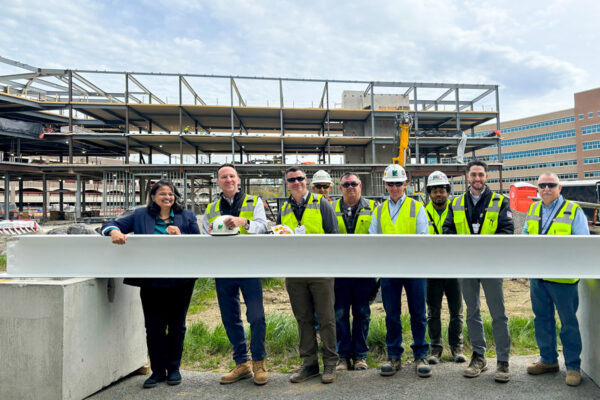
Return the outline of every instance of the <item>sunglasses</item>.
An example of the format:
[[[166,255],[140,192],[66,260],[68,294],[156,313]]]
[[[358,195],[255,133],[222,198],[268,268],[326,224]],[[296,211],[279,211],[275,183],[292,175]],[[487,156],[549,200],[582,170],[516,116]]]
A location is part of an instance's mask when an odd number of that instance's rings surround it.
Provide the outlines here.
[[[314,187],[318,189],[327,189],[331,186],[327,184],[326,185],[318,184],[314,184]]]
[[[288,183],[293,183],[297,181],[300,182],[304,181],[306,178],[306,176],[301,176],[297,177],[291,177],[286,179]]]
[[[547,187],[552,189],[558,186],[558,183],[539,183],[538,186],[540,189],[544,189],[547,188]]]
[[[404,185],[405,182],[386,182],[386,185],[389,187],[394,187],[392,186],[401,187],[403,185]]]
[[[355,187],[357,187],[361,184],[359,183],[354,181],[352,182],[346,182],[340,185],[344,188]]]

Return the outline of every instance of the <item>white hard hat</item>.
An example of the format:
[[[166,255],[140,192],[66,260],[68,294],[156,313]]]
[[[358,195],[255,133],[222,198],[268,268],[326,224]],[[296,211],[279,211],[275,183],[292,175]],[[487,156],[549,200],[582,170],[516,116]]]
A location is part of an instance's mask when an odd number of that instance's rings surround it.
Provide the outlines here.
[[[312,184],[319,183],[324,183],[333,184],[333,182],[330,176],[326,171],[322,170],[318,170],[313,176],[312,180],[311,181]]]
[[[225,223],[225,219],[232,217],[231,215],[221,215],[214,220],[212,224],[212,229],[210,233],[212,235],[218,236],[220,235],[224,236],[231,235],[235,235],[239,233],[239,227],[235,227],[234,229],[229,229]]]
[[[383,177],[383,182],[403,182],[407,181],[407,176],[404,168],[399,165],[395,164],[391,164],[385,169]]]
[[[445,173],[444,173],[440,171],[434,171],[428,176],[427,183],[427,187],[446,185],[450,185],[450,183]]]

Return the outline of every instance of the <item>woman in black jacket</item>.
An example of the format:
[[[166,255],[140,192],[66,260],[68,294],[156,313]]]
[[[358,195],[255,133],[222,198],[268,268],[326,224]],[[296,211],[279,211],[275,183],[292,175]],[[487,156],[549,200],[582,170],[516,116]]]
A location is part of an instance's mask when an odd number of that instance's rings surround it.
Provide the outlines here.
[[[139,287],[145,322],[148,352],[150,359],[152,374],[144,383],[143,388],[151,388],[166,380],[168,385],[177,385],[181,383],[181,375],[179,370],[186,328],[185,321],[196,278],[126,278],[123,283]],[[102,228],[102,235],[111,236],[113,243],[122,245],[127,242],[127,234],[132,232],[136,234],[167,234],[171,235],[200,234],[195,215],[190,211],[184,210],[178,201],[181,196],[170,181],[161,180],[152,186],[147,207],[136,209],[133,214],[105,223]]]

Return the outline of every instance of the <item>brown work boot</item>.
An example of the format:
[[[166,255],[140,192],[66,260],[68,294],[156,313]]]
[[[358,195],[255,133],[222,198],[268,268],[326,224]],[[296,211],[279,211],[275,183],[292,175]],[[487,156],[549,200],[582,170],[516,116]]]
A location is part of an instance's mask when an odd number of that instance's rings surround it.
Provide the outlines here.
[[[443,351],[437,350],[432,350],[428,359],[427,360],[429,364],[434,365],[435,365],[441,362],[442,352]]]
[[[356,359],[354,363],[354,369],[357,370],[366,370],[368,369],[368,365],[367,364],[366,359]]]
[[[543,363],[542,361],[538,361],[534,363],[527,366],[527,372],[532,375],[538,375],[551,372],[558,372],[559,370],[559,365],[558,363],[550,364]]]
[[[336,366],[334,365],[326,365],[325,364],[324,369],[322,376],[322,383],[325,384],[333,383],[336,379]]]
[[[223,384],[228,384],[236,382],[242,379],[246,379],[252,377],[252,367],[250,361],[246,361],[246,362],[238,364],[228,373],[221,376],[220,383]]]
[[[485,356],[479,354],[474,352],[470,363],[468,367],[463,374],[465,377],[472,378],[479,376],[481,372],[487,370],[487,364]]]
[[[390,376],[395,375],[397,371],[401,369],[401,360],[399,359],[390,359],[381,367],[380,374],[382,376]]]
[[[565,383],[570,386],[578,386],[581,382],[581,375],[579,370],[567,370],[566,379],[565,378]]]
[[[252,369],[254,376],[254,383],[257,385],[265,385],[268,381],[268,371],[266,367],[266,363],[264,359],[259,361],[252,361]]]
[[[432,375],[432,371],[431,367],[426,359],[416,359],[415,361],[416,371],[418,376],[421,377],[429,377]]]
[[[350,364],[349,360],[341,359],[340,358],[337,362],[336,367],[336,371],[346,371],[350,369]]]
[[[457,363],[463,363],[467,361],[467,359],[465,355],[463,353],[462,349],[458,348],[452,350],[453,361]]]
[[[497,364],[497,368],[495,373],[494,378],[496,382],[505,383],[509,381],[509,363],[506,361],[498,361]]]

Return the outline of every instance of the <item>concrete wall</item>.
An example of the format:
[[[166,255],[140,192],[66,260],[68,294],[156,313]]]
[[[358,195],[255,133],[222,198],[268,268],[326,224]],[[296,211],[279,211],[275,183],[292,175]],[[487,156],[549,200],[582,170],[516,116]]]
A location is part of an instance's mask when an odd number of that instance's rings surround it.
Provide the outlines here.
[[[147,360],[144,324],[138,289],[122,284],[120,279],[116,280],[111,296],[108,287],[109,279],[69,279],[65,280],[16,280],[0,283],[0,352],[2,363],[0,370],[0,399],[82,399],[143,366]]]
[[[379,94],[375,93],[373,100],[375,110],[378,110],[382,108],[391,108],[404,109],[408,110],[409,105],[409,101],[408,97],[401,94]],[[357,109],[370,108],[371,104],[371,97],[370,92],[365,96],[363,91],[343,91],[342,96],[342,108]]]
[[[579,294],[580,300],[578,313],[578,317],[583,344],[582,359],[582,370],[593,379],[596,384],[600,386],[600,307],[600,280],[582,280],[579,285]]]

